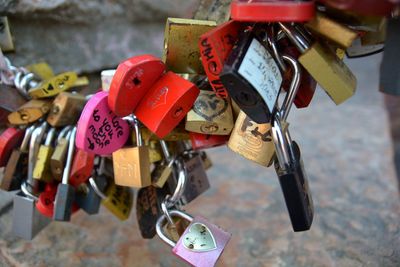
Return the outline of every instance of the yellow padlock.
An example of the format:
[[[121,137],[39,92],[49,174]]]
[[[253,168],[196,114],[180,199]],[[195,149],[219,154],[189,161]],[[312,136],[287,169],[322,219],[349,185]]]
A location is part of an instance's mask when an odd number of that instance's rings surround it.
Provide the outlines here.
[[[51,182],[53,179],[53,177],[50,170],[50,159],[52,155],[53,151],[52,143],[55,137],[56,132],[55,128],[52,128],[48,131],[45,142],[44,144],[40,146],[33,172],[33,178],[36,179],[40,180],[47,183]]]
[[[54,77],[41,83],[36,87],[31,89],[28,91],[29,95],[33,98],[45,98],[52,97],[58,94],[63,91],[67,90],[73,86],[78,78],[76,73],[74,72],[65,72]]]
[[[57,143],[53,153],[52,154],[50,160],[50,164],[51,172],[53,176],[53,178],[57,180],[61,180],[62,177],[65,164],[66,157],[68,150],[69,139],[71,132],[71,127],[68,126],[63,128],[59,134],[57,139]]]
[[[49,65],[45,62],[41,62],[33,64],[32,64],[25,67],[29,70],[28,71],[33,73],[41,79],[42,81],[52,79],[50,78],[54,77],[54,73],[50,65]]]
[[[111,181],[107,188],[101,203],[105,207],[115,216],[122,221],[128,219],[130,215],[133,204],[133,193],[131,189],[127,187],[117,185]]]

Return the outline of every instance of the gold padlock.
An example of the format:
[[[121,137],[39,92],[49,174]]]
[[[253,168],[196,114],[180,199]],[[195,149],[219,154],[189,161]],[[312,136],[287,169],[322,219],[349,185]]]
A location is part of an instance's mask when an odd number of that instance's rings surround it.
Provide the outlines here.
[[[154,186],[159,188],[163,188],[165,184],[171,175],[173,171],[173,165],[175,160],[174,158],[169,151],[168,145],[167,144],[164,140],[160,140],[160,145],[162,149],[164,157],[164,160],[160,163],[155,165],[155,167],[151,174],[152,184]]]
[[[198,20],[175,18],[168,18],[166,23],[164,41],[164,47],[163,60],[167,66],[167,69],[174,72],[179,73],[203,74],[204,72],[200,57],[200,52],[198,42],[201,35],[213,29],[216,25],[215,21]]]
[[[8,115],[8,120],[11,124],[18,125],[23,125],[32,123],[38,120],[43,117],[48,113],[50,109],[51,103],[50,101],[42,100],[36,100],[34,99],[29,101],[21,106],[17,110],[13,112]]]
[[[186,120],[185,129],[189,131],[194,132],[205,134],[222,135],[228,135],[232,131],[233,125],[233,119],[232,110],[230,102],[230,99],[222,98],[216,96],[215,92],[206,90],[200,90],[200,93],[194,104],[192,108],[187,115]]]
[[[76,73],[74,72],[65,72],[54,77],[41,83],[36,87],[29,90],[28,92],[31,97],[36,99],[37,98],[43,98],[52,97],[58,94],[63,91],[67,90],[73,86],[78,78]]]
[[[33,73],[42,80],[48,80],[54,77],[54,73],[50,65],[49,65],[45,62],[41,62],[33,64],[32,64],[25,67],[29,70],[28,71]]]
[[[122,148],[112,153],[113,162],[115,183],[122,186],[128,186],[138,188],[145,187],[151,185],[150,165],[149,150],[147,146],[144,146],[139,127],[137,119],[134,124],[136,136],[136,147],[128,147]]]
[[[68,150],[69,139],[71,132],[71,126],[67,126],[62,129],[58,136],[56,146],[51,156],[50,163],[51,172],[53,176],[53,178],[57,180],[61,180],[62,177],[65,164],[66,157]]]
[[[85,96],[81,95],[82,94],[74,93],[62,92],[54,99],[52,107],[47,118],[47,122],[54,127],[58,127],[63,126],[76,124],[78,120],[82,110],[86,102]]]
[[[36,179],[40,180],[47,183],[51,182],[54,179],[50,170],[50,159],[54,150],[52,146],[53,138],[54,140],[56,132],[55,128],[51,128],[48,132],[44,144],[40,146],[33,172],[33,178]]]

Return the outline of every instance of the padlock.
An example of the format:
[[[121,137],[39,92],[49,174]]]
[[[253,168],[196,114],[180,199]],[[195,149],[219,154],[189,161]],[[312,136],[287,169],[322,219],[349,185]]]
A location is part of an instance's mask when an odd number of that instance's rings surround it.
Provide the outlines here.
[[[170,154],[169,149],[167,144],[164,140],[160,140],[160,144],[164,155],[164,159],[162,163],[161,164],[157,164],[151,174],[151,177],[152,185],[159,188],[163,188],[165,183],[171,175],[172,174],[173,166],[175,159],[175,157]]]
[[[91,174],[94,167],[94,161],[95,155],[93,154],[80,149],[76,149],[76,152],[74,156],[70,174],[69,183],[76,188],[81,184],[87,182]]]
[[[8,115],[19,108],[21,106],[25,103],[26,103],[26,99],[20,94],[19,94],[17,90],[10,86],[5,84],[0,84],[0,126],[5,127],[8,122]]]
[[[221,228],[209,222],[204,218],[200,216],[193,217],[179,210],[170,210],[168,217],[180,217],[190,222],[189,226],[185,230],[178,242],[174,242],[170,237],[166,236],[163,230],[163,226],[167,223],[167,216],[164,214],[159,217],[156,226],[157,235],[166,243],[173,248],[172,250],[173,254],[177,256],[191,265],[199,267],[214,266],[224,250],[232,235]]]
[[[75,188],[69,184],[69,180],[70,174],[73,158],[75,148],[76,130],[75,126],[71,131],[68,142],[68,151],[65,166],[63,172],[62,179],[61,183],[58,184],[57,191],[55,198],[53,219],[57,221],[70,221],[70,218],[73,211],[73,203],[75,199]]]
[[[5,167],[3,177],[0,184],[0,189],[7,191],[18,190],[22,187],[21,186],[22,180],[26,178],[28,169],[28,149],[32,133],[37,126],[33,125],[29,127],[25,130],[24,137],[21,144],[19,148],[13,150],[9,159]]]
[[[50,161],[50,169],[54,179],[57,180],[61,180],[63,173],[65,161],[68,151],[68,146],[69,140],[71,133],[71,128],[70,126],[66,126],[60,132],[57,138],[57,140],[55,148],[51,156]]]
[[[125,147],[113,152],[112,157],[113,158],[114,176],[115,182],[117,185],[134,187],[138,188],[145,187],[151,185],[150,167],[149,152],[148,148],[143,143],[140,130],[138,121],[135,119],[134,125],[136,136],[136,147]]]
[[[101,203],[101,199],[100,197],[95,191],[89,182],[88,184],[80,184],[86,187],[87,191],[83,192],[79,192],[79,189],[76,195],[75,200],[78,206],[89,215],[97,214],[99,211]],[[108,181],[107,176],[104,174],[98,174],[93,177],[93,178],[99,190],[103,192],[106,189]]]
[[[301,156],[300,150],[297,143],[291,141],[288,131],[284,131],[281,125],[281,119],[278,112],[272,123],[272,128],[271,130],[276,152],[277,158],[275,162],[275,169],[278,176],[294,232],[310,230],[313,219],[314,210],[313,206],[313,202],[309,188],[307,175],[304,169],[303,162]]]
[[[353,41],[358,37],[358,33],[354,30],[350,29],[350,28],[331,19],[324,15],[320,12],[317,12],[315,18],[309,21],[303,25],[313,33],[326,39],[340,47],[345,48],[350,47]]]
[[[78,78],[76,73],[74,72],[66,72],[61,74],[60,74],[48,80],[44,81],[34,88],[31,88],[28,92],[31,97],[36,99],[37,98],[44,98],[51,97],[55,96],[61,92],[67,90],[73,86]]]
[[[385,50],[384,49],[385,45],[384,44],[368,45],[362,45],[360,37],[353,42],[352,46],[346,49],[346,56],[351,59],[354,58],[366,57],[369,56],[380,53]]]
[[[5,167],[10,157],[12,152],[16,147],[20,145],[24,137],[24,130],[23,130],[16,128],[11,127],[4,130],[0,136],[0,167]]]
[[[4,16],[3,16],[1,17],[0,18],[0,47],[3,52],[9,52],[14,51],[14,46],[13,39],[11,34],[9,25],[8,20],[8,18]]]
[[[55,76],[53,70],[49,64],[45,62],[37,62],[39,63],[32,64],[25,67],[28,71],[32,73],[38,77],[42,80],[46,80],[50,79]]]
[[[282,81],[282,76],[276,62],[267,49],[251,31],[247,31],[235,46],[226,61],[222,72],[219,77],[232,98],[247,115],[253,120],[258,123],[265,123],[270,121],[271,115],[274,110]]]
[[[357,14],[367,15],[380,16],[384,16],[389,15],[392,10],[394,9],[395,5],[395,1],[385,0],[376,1],[372,0],[362,0],[364,1],[356,0],[345,0],[347,1],[339,0],[319,0],[323,3],[336,9],[343,11],[349,11],[353,12]]]
[[[389,94],[399,96],[400,94],[400,80],[399,76],[400,70],[400,64],[398,61],[399,57],[400,37],[400,7],[398,7],[398,17],[389,18],[387,28],[387,34],[383,58],[380,69],[380,91]]]
[[[81,149],[90,153],[101,155],[108,155],[122,147],[129,137],[129,127],[127,122],[118,117],[109,109],[107,101],[108,92],[101,91],[92,96],[86,104],[83,110],[77,125],[77,133],[76,144],[77,148]]]
[[[211,86],[215,93],[219,97],[226,98],[228,97],[228,93],[221,81],[219,75],[222,70],[225,61],[239,37],[239,33],[243,31],[247,27],[243,24],[235,21],[228,21],[201,35],[199,42],[200,53],[203,66]]]
[[[151,55],[145,54],[147,55],[134,56],[120,63],[113,77],[110,87],[108,99],[108,104],[110,108],[116,115],[121,117],[126,116],[134,112],[135,108],[146,93],[161,76],[165,70],[165,64],[159,59]]]
[[[46,183],[44,191],[39,194],[38,200],[36,203],[36,208],[42,215],[47,217],[49,218],[53,218],[54,212],[54,202],[57,191],[57,185],[53,183]]]
[[[108,69],[110,70],[105,70],[101,71],[101,78],[102,90],[106,92],[109,92],[110,87],[112,79],[116,71],[115,69]]]
[[[199,94],[199,89],[192,83],[171,72],[168,72],[160,78],[143,98],[137,108],[135,114],[140,121],[148,128],[160,138],[164,137],[174,129],[190,110]]]
[[[9,114],[8,116],[8,120],[11,124],[18,125],[23,125],[35,122],[46,115],[50,110],[51,104],[49,101],[43,100],[38,100],[34,99],[29,101],[21,106],[15,111]]]
[[[164,45],[163,60],[167,66],[167,70],[177,73],[186,73],[203,74],[204,72],[203,66],[200,59],[200,53],[198,45],[198,41],[201,35],[213,29],[216,25],[215,21],[198,20],[175,18],[168,18],[165,26]]]
[[[85,96],[81,95],[82,94],[75,93],[61,92],[54,100],[51,108],[49,113],[47,117],[47,122],[54,127],[58,127],[63,126],[76,124],[84,106],[86,102]]]
[[[159,145],[159,141],[151,140],[151,138],[148,138],[150,134],[152,133],[145,128],[143,126],[140,130],[140,131],[142,135],[142,139],[144,144],[148,149],[149,153],[149,159],[150,163],[154,163],[162,160],[163,156],[162,155],[161,149]],[[137,145],[136,142],[136,135],[135,131],[132,131],[131,136],[132,143],[135,147]],[[147,139],[143,138],[143,132],[145,132],[145,130],[148,135],[146,135]]]
[[[194,150],[206,149],[210,148],[224,145],[228,142],[229,138],[229,135],[215,135],[194,133],[190,133],[190,139],[192,146]]]
[[[204,90],[200,90],[200,93],[195,102],[192,108],[188,113],[186,119],[185,129],[191,132],[206,134],[221,135],[229,135],[232,130],[233,126],[233,119],[232,110],[229,98],[222,98],[218,97],[213,91]]]
[[[167,141],[174,141],[187,140],[191,137],[189,137],[189,133],[185,128],[185,122],[183,119],[182,122],[177,125],[171,132],[162,138],[162,140]],[[151,140],[158,141],[161,139],[147,128],[143,127],[141,130],[142,136],[145,141]]]
[[[357,82],[356,78],[350,70],[331,50],[321,43],[315,42],[311,45],[303,38],[298,33],[291,25],[287,24],[279,23],[282,29],[293,43],[303,54],[298,59],[305,69],[307,70],[326,92],[334,102],[338,105],[342,103],[353,95],[356,89]]]
[[[314,1],[284,0],[258,0],[254,1],[242,0],[234,0],[231,4],[231,15],[232,19],[238,21],[261,22],[275,22],[279,21],[296,22],[302,22],[311,20],[315,14],[315,8]]]
[[[51,128],[48,132],[44,143],[40,146],[37,157],[35,165],[33,172],[33,178],[36,179],[40,180],[47,183],[51,182],[54,179],[50,170],[50,163],[51,157],[53,153],[53,142],[56,136],[56,132],[55,128]]]

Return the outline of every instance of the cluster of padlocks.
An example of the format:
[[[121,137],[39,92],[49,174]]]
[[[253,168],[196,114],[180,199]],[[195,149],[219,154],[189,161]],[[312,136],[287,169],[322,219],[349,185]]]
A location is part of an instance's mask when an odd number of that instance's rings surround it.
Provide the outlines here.
[[[54,75],[47,64],[35,64],[25,68],[13,66],[5,57],[1,58],[1,83],[9,85],[8,92],[18,104],[7,117],[10,125],[0,136],[0,166],[5,168],[0,188],[7,191],[19,190],[14,198],[13,231],[19,237],[31,239],[52,220],[69,221],[72,215],[81,209],[90,215],[98,213],[101,204],[120,220],[128,220],[133,204],[133,189],[137,190],[135,203],[138,226],[143,237],[149,239],[157,235],[173,248],[173,253],[192,265],[199,266],[214,266],[230,238],[230,234],[200,216],[193,217],[183,211],[183,207],[207,190],[210,185],[205,171],[212,165],[203,149],[225,145],[245,158],[266,167],[275,166],[294,232],[310,230],[313,219],[313,203],[298,144],[290,139],[287,119],[293,102],[298,109],[309,106],[318,83],[337,106],[349,99],[356,91],[356,78],[343,61],[345,55],[350,58],[365,56],[385,50],[381,76],[381,90],[387,93],[400,94],[398,52],[400,48],[400,24],[395,3],[385,1],[368,1],[367,5],[354,1],[272,1],[249,1],[235,0],[230,7],[231,20],[218,25],[213,21],[167,18],[163,60],[151,55],[134,56],[120,63],[117,69],[102,72],[102,89],[92,95],[85,96],[76,92],[65,91],[87,84],[87,80],[71,72]]]

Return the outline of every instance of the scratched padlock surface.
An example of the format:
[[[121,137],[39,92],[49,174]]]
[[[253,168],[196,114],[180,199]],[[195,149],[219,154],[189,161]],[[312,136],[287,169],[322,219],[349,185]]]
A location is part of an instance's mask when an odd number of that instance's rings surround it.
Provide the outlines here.
[[[315,217],[311,231],[304,233],[293,233],[277,178],[273,169],[266,169],[247,161],[225,148],[209,149],[214,165],[208,172],[211,189],[188,206],[191,214],[203,216],[234,234],[217,266],[400,266],[400,202],[392,159],[393,153],[389,131],[389,123],[384,106],[383,95],[378,92],[378,71],[380,56],[373,56],[369,58],[353,60],[349,64],[359,78],[360,83],[356,95],[338,109],[321,89],[317,91],[315,99],[308,110],[298,110],[289,115],[292,136],[302,148],[303,158],[315,204]],[[101,214],[90,217],[81,212],[74,216],[71,224],[54,223],[44,230],[31,242],[26,242],[11,236],[11,209],[5,209],[0,219],[0,266],[185,266],[170,253],[171,249],[158,238],[148,241],[142,240],[133,214],[127,222],[120,222],[103,208]],[[6,193],[1,192],[0,196],[3,204],[3,199]]]

